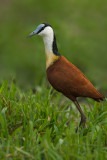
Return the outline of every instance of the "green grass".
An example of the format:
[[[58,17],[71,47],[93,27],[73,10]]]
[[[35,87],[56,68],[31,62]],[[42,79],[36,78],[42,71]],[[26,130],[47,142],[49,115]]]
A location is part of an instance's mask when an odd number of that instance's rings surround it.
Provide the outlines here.
[[[10,86],[8,82],[4,82],[0,89],[0,143],[0,159],[2,160],[6,159],[11,160],[22,160],[26,159],[33,160],[64,160],[62,159],[71,160],[69,159],[78,160],[103,160],[107,159],[107,101],[103,102],[99,104],[90,99],[82,103],[81,105],[87,118],[87,129],[81,129],[75,134],[75,130],[79,123],[80,117],[74,104],[69,100],[63,97],[51,89],[47,89],[43,86],[35,91],[35,94],[32,90],[27,93],[22,92],[13,82]]]

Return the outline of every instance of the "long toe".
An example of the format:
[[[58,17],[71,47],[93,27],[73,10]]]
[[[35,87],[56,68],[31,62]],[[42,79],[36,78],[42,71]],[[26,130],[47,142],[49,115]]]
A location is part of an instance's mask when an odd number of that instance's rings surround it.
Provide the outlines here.
[[[79,129],[86,128],[86,117],[84,117],[86,116],[82,117],[79,125],[76,129],[76,133],[77,133]]]
[[[86,128],[86,117],[84,116],[85,117],[81,117],[81,120],[79,126],[83,126],[83,128]]]

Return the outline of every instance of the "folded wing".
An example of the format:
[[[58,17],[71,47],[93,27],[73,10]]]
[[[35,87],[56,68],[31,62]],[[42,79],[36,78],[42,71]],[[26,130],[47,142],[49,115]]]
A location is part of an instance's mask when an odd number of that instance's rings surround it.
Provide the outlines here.
[[[98,101],[103,98],[103,94],[102,96],[95,88],[92,84],[83,74],[78,68],[71,63],[65,58],[62,55],[56,62],[47,69],[47,77],[50,83],[57,91],[61,92],[66,96],[71,99],[74,100],[77,98],[75,97],[89,97],[94,99]]]

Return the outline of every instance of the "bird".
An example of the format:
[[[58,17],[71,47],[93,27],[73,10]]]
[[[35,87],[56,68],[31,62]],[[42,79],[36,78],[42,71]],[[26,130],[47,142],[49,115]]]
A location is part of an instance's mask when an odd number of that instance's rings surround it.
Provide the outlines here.
[[[80,112],[81,118],[79,125],[79,128],[81,125],[84,129],[86,126],[86,117],[83,111],[82,110],[80,105],[77,99],[79,97],[87,97],[92,99],[98,102],[103,101],[104,97],[103,95],[99,93],[93,85],[77,67],[69,61],[63,56],[59,53],[56,41],[56,37],[52,27],[50,24],[46,23],[41,23],[43,24],[38,25],[36,29],[37,30],[35,30],[26,37],[28,37],[35,36],[33,35],[38,35],[42,37],[43,39],[44,44],[45,48],[46,64],[46,69],[47,79],[54,89],[61,93],[72,101],[73,101],[79,112]]]

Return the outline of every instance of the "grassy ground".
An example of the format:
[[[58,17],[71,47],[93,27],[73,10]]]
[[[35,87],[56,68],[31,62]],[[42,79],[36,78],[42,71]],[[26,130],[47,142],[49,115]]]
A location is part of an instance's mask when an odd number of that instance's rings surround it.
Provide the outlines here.
[[[81,105],[87,117],[87,129],[81,129],[75,134],[75,130],[78,125],[80,117],[73,103],[59,95],[52,91],[52,89],[47,89],[43,86],[37,89],[36,93],[30,91],[27,93],[23,93],[13,82],[10,86],[5,81],[0,89],[0,97],[1,95],[0,104],[0,159],[16,160],[20,159],[21,160],[28,159],[33,160],[64,160],[62,159],[71,160],[69,159],[78,160],[103,160],[107,159],[107,101],[99,104],[91,100],[87,100],[86,103]]]

